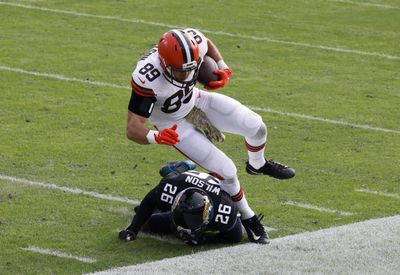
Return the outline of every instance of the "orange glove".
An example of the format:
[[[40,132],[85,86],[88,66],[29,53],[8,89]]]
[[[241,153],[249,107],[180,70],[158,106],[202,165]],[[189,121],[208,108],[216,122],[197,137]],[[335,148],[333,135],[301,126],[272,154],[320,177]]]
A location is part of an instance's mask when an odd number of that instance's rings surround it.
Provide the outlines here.
[[[156,134],[154,136],[155,140],[158,144],[162,144],[171,146],[176,144],[179,140],[180,142],[178,133],[175,131],[177,128],[177,124],[174,124],[171,128],[167,128],[160,131]]]
[[[214,70],[214,72],[213,73],[219,76],[219,80],[217,81],[212,81],[205,85],[205,88],[209,90],[215,90],[221,88],[222,88],[228,83],[230,78],[232,74],[231,70],[228,68],[224,68],[226,69],[218,70]]]

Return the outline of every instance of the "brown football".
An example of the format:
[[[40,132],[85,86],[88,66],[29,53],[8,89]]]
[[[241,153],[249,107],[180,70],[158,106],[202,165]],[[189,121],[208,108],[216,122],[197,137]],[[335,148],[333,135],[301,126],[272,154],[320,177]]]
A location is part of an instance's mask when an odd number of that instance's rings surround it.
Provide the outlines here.
[[[219,80],[218,75],[214,74],[213,71],[218,69],[218,65],[216,63],[212,58],[208,56],[204,56],[204,60],[199,69],[199,71],[197,79],[198,82],[204,85],[212,81],[216,81]]]

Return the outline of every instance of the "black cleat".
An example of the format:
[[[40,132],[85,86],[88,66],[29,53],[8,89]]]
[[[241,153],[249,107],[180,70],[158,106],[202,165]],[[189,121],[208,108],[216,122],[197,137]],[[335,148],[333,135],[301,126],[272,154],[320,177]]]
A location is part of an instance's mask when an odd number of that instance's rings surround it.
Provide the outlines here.
[[[256,169],[249,164],[249,162],[246,162],[246,172],[252,175],[266,175],[279,179],[289,179],[295,176],[295,171],[294,169],[280,163],[269,160],[266,159],[266,163],[261,168],[257,169]]]
[[[251,218],[244,220],[241,221],[247,233],[249,239],[251,243],[252,242],[260,244],[268,244],[270,243],[269,238],[261,222],[264,216],[261,213],[257,216],[255,215]]]
[[[128,241],[132,241],[136,239],[136,234],[128,229],[124,229],[126,230],[121,230],[119,233],[119,239],[122,240]]]

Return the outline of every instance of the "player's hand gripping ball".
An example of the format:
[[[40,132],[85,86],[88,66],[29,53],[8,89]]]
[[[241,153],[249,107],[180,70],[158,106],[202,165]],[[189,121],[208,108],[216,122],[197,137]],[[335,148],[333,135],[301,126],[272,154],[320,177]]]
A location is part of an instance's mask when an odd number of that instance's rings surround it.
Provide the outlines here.
[[[208,56],[204,56],[204,60],[199,69],[199,73],[197,79],[197,81],[203,85],[207,86],[210,82],[214,81],[218,81],[219,79],[218,75],[213,73],[216,70],[218,70],[218,66],[216,62],[212,58]]]

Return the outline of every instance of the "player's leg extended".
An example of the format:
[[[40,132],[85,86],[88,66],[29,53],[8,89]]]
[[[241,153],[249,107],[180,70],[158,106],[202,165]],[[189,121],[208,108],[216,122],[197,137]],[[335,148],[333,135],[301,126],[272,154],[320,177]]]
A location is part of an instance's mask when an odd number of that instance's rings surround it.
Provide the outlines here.
[[[230,194],[243,218],[249,218],[255,215],[249,206],[243,192],[236,174],[237,170],[233,162],[225,153],[220,150],[203,135],[196,130],[193,125],[186,121],[181,121],[178,125],[177,131],[179,135],[180,141],[175,146],[180,152],[203,168],[217,175],[222,180],[221,185],[224,190]]]
[[[265,159],[264,152],[267,140],[267,128],[260,116],[234,99],[221,94],[205,92],[200,90],[196,105],[205,112],[208,118],[215,127],[225,132],[241,135],[245,138],[245,142],[248,153],[249,159],[246,169],[247,172],[254,175],[264,174],[281,179],[287,179],[293,177],[295,173],[294,169],[273,161]]]

